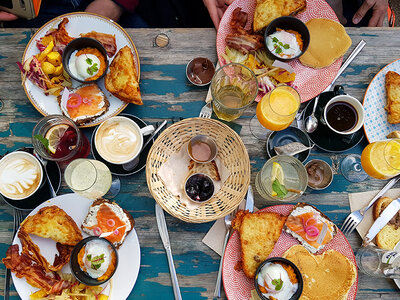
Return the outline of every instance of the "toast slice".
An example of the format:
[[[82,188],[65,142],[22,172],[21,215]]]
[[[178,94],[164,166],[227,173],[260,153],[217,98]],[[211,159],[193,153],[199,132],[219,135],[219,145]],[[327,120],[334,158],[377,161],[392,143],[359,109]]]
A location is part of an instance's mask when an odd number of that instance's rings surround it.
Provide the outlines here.
[[[393,138],[400,138],[400,131],[393,131],[389,133],[386,137],[390,139]]]
[[[106,74],[105,79],[105,85],[106,89],[110,92],[116,97],[125,102],[132,103],[139,105],[143,104],[141,97],[137,74],[133,55],[129,46],[125,46],[120,49],[114,58],[109,68],[110,72]]]
[[[257,0],[255,12],[254,14],[253,29],[256,32],[261,30],[269,24],[273,20],[279,17],[284,16],[292,16],[305,10],[306,8],[306,0]]]
[[[81,232],[81,231],[73,219],[63,210],[54,205],[41,208],[35,215],[29,216],[21,223],[21,231],[41,237],[45,238],[49,238],[64,245],[74,246],[83,238]]]
[[[92,236],[98,235],[105,233],[112,233],[104,238],[108,239],[118,249],[123,243],[127,236],[133,229],[135,222],[132,216],[126,210],[121,208],[117,203],[104,199],[97,199],[89,208],[89,210],[81,226],[82,230]]]
[[[398,212],[388,223],[387,225],[383,227],[381,231],[377,234],[376,239],[376,243],[378,247],[384,249],[388,250],[392,250],[400,240],[400,212]],[[387,197],[382,197],[374,203],[373,210],[373,215],[375,221],[384,210],[394,199]]]
[[[283,226],[286,220],[286,217],[276,213],[268,212],[249,213],[248,211],[239,211],[233,221],[233,228],[239,230],[241,247],[242,264],[245,275],[250,278],[254,278],[255,273],[258,267],[264,260],[268,258],[281,234]]]
[[[388,71],[385,76],[385,87],[386,91],[387,103],[385,109],[388,113],[387,119],[389,123],[394,124],[400,123],[400,74],[393,71]]]

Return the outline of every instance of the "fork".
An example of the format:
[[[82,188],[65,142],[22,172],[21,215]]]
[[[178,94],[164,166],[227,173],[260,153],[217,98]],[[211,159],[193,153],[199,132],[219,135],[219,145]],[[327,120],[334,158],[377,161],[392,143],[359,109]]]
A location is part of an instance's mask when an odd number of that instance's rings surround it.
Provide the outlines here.
[[[357,210],[348,215],[343,224],[341,228],[341,231],[346,235],[350,234],[358,225],[361,222],[364,217],[367,210],[372,207],[372,206],[375,202],[377,200],[386,193],[386,191],[390,189],[396,182],[400,180],[400,175],[398,175],[390,180],[375,197],[371,200],[367,206],[359,210]]]
[[[13,214],[14,223],[12,239],[13,240],[23,219],[23,216],[21,210],[17,209],[14,209]],[[6,269],[5,283],[4,294],[4,300],[8,300],[9,299],[10,289],[11,271],[10,269]]]
[[[211,118],[212,112],[211,103],[209,102],[210,103],[206,103],[202,108],[199,115],[200,118]]]
[[[222,251],[221,256],[219,268],[217,276],[217,279],[214,293],[214,297],[220,298],[222,277],[222,272],[223,260],[226,247],[227,243],[232,232],[232,221],[235,216],[237,211],[238,211],[238,206],[234,211],[224,217],[225,226],[227,231],[225,237]]]

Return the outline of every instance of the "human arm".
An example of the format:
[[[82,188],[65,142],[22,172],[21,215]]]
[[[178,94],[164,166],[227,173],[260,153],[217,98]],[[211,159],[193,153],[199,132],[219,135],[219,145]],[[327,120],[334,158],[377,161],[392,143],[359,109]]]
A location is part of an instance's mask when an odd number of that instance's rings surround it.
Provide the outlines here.
[[[370,27],[382,27],[387,12],[388,4],[388,0],[365,0],[363,3],[354,15],[352,20],[354,24],[358,24],[368,11],[372,9],[372,15],[368,23],[369,28]]]
[[[209,13],[214,25],[216,29],[218,29],[220,21],[224,13],[227,8],[234,0],[203,0],[203,2],[207,9]]]
[[[85,10],[87,12],[91,12],[96,13],[109,18],[117,22],[124,11],[125,10],[133,12],[140,0],[115,0],[117,1],[109,0],[95,0],[89,4]]]
[[[4,11],[0,11],[0,22],[7,21],[12,21],[18,19],[18,16],[15,15]]]

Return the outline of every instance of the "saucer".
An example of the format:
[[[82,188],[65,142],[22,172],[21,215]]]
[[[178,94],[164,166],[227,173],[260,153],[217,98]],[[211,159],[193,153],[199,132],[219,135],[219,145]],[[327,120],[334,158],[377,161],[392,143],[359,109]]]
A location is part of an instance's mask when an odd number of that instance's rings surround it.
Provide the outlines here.
[[[310,140],[319,148],[325,151],[330,152],[342,152],[350,149],[354,147],[361,141],[364,136],[363,128],[361,128],[356,132],[352,134],[348,135],[341,135],[336,133],[329,129],[326,125],[322,124],[320,120],[323,115],[324,108],[328,101],[339,94],[337,92],[329,91],[321,94],[319,99],[315,113],[315,117],[319,120],[317,129],[312,133],[308,133]],[[315,98],[308,102],[303,115],[303,121],[311,114],[314,104]]]
[[[93,133],[91,139],[91,150],[92,154],[95,159],[100,161],[107,165],[110,170],[112,174],[119,176],[127,176],[132,175],[140,171],[145,167],[146,163],[147,156],[150,149],[154,142],[154,138],[149,143],[139,156],[139,162],[136,167],[132,170],[128,171],[124,169],[122,165],[115,164],[108,162],[101,157],[97,150],[95,146],[94,139],[95,134],[98,127],[97,126]],[[129,118],[138,124],[140,128],[142,128],[148,125],[141,119],[135,116],[128,114],[123,113],[119,116],[124,116]],[[143,143],[145,143],[150,136],[144,136]]]
[[[294,142],[299,142],[308,147],[310,147],[311,143],[306,133],[303,131],[295,127],[289,127],[285,129],[280,131],[275,131],[271,133],[267,139],[266,144],[266,148],[267,154],[271,157],[276,156],[277,154],[274,149],[274,147],[281,146]],[[303,162],[307,159],[310,153],[311,149],[309,149],[299,153],[292,156]]]
[[[27,198],[22,200],[13,200],[6,197],[0,194],[0,199],[2,199],[9,205],[14,208],[24,210],[31,210],[33,209],[42,203],[52,198],[49,186],[45,174],[44,174],[42,186],[37,190],[34,194]],[[61,172],[59,167],[57,163],[53,161],[48,161],[46,169],[53,187],[56,193],[58,192],[61,186]],[[28,152],[33,155],[33,147],[25,147],[17,150]]]

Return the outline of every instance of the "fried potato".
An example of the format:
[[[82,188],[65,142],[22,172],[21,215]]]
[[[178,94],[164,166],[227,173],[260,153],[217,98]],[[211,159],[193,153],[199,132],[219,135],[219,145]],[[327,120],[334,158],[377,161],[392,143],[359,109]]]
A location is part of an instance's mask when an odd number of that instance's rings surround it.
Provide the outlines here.
[[[54,205],[52,206],[44,207],[38,211],[35,215],[29,216],[25,219],[21,225],[21,230],[27,233],[36,235],[45,238],[49,238],[61,244],[75,246],[82,238],[81,231],[73,219],[63,210]]]
[[[110,72],[105,76],[105,85],[106,89],[110,92],[116,97],[123,101],[139,105],[143,104],[141,97],[137,74],[133,55],[130,48],[127,45],[119,50],[112,62],[109,68]]]

